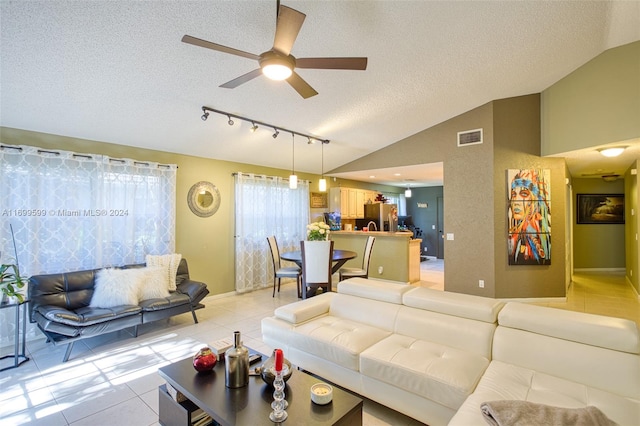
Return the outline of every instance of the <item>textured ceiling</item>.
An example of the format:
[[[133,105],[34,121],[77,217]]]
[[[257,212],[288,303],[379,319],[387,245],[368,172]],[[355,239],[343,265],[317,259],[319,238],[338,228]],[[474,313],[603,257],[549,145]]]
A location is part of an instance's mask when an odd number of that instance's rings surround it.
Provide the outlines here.
[[[291,168],[291,136],[282,134],[273,140],[271,128],[250,133],[248,122],[228,126],[226,117],[212,115],[205,123],[200,118],[203,105],[332,140],[325,148],[324,170],[330,170],[495,99],[540,92],[602,52],[640,39],[640,2],[629,1],[282,1],[287,5],[308,15],[291,53],[296,57],[365,56],[369,58],[367,71],[297,70],[320,94],[304,101],[286,82],[272,82],[261,76],[233,90],[217,86],[258,67],[255,61],[182,43],[185,34],[257,54],[272,48],[276,15],[276,1],[0,1],[1,61],[0,122],[3,126],[285,169]],[[300,141],[295,160],[296,170],[320,173],[320,145]],[[419,172],[405,179],[421,179]]]

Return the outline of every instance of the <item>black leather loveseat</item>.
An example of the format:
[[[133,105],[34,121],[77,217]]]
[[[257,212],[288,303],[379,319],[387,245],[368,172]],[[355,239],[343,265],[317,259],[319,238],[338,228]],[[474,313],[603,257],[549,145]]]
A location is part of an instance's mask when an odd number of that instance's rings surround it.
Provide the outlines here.
[[[195,322],[198,322],[195,310],[205,306],[199,303],[209,292],[205,283],[190,280],[187,262],[181,259],[176,276],[177,290],[170,293],[169,297],[155,299],[143,300],[137,305],[125,305],[108,308],[89,307],[94,290],[96,275],[99,269],[63,273],[31,276],[29,280],[29,304],[30,322],[37,323],[38,327],[54,345],[68,344],[63,363],[68,360],[75,341],[127,328],[133,326],[133,334],[137,337],[138,325],[184,313],[191,312]],[[123,268],[137,268],[145,265],[131,265]]]

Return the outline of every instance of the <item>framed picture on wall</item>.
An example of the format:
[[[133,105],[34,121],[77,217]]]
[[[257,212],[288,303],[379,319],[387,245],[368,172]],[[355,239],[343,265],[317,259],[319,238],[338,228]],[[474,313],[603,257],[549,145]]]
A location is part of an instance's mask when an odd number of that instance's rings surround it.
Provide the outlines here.
[[[577,224],[625,224],[624,209],[624,194],[577,194]]]
[[[310,197],[310,207],[313,208],[327,208],[328,206],[328,202],[327,193],[313,192],[311,192]]]

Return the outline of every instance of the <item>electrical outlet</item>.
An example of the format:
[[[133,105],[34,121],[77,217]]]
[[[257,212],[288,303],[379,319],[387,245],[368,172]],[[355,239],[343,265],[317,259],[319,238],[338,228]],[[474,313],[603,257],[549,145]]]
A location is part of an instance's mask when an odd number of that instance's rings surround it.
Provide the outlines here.
[[[480,288],[484,288],[485,285],[484,280],[479,280],[479,286]]]
[[[425,246],[423,250],[425,253],[428,251],[428,248]]]
[[[383,274],[383,266],[379,266],[378,269],[378,274],[381,275]]]
[[[452,233],[447,233],[446,235],[446,239],[450,241],[453,241],[454,239],[454,234]]]

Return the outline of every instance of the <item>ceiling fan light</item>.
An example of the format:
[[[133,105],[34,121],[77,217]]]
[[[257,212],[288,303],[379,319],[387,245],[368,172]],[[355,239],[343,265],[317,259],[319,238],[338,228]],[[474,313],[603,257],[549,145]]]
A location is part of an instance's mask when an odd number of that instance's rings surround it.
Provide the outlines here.
[[[262,67],[262,71],[264,75],[268,78],[272,80],[280,81],[289,78],[292,74],[292,69],[285,65],[276,63],[274,64],[268,64]]]
[[[608,157],[616,157],[622,154],[626,148],[627,147],[613,147],[609,148],[604,148],[599,150],[599,151],[603,156]]]

